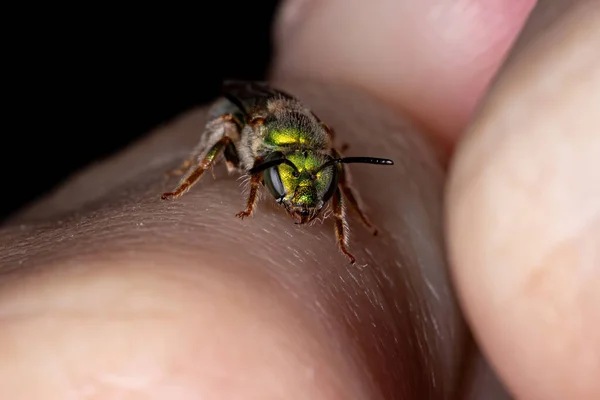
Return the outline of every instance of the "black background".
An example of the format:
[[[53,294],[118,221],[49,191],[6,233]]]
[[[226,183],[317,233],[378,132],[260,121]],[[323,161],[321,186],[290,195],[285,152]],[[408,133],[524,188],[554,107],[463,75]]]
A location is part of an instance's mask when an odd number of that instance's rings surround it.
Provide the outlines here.
[[[168,7],[151,10],[146,6],[136,10],[66,6],[59,8],[21,10],[6,14],[9,33],[4,39],[4,82],[2,91],[4,100],[1,171],[3,175],[0,220],[63,181],[72,173],[117,151],[154,128],[192,107],[208,102],[218,95],[221,82],[226,78],[249,79],[264,79],[272,49],[271,36],[273,18],[279,2],[262,0],[255,2],[214,2],[187,8]]]

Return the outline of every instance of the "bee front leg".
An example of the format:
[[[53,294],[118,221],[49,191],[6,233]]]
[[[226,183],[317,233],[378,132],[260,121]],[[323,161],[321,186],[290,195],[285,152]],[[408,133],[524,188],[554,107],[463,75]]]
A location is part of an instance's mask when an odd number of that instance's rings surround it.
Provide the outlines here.
[[[178,186],[171,192],[163,193],[161,197],[163,199],[178,198],[190,189],[201,177],[205,170],[213,166],[215,162],[228,146],[233,146],[232,140],[229,136],[224,136],[213,145],[202,160],[180,182]]]
[[[340,251],[349,259],[351,264],[355,264],[356,258],[348,251],[349,235],[349,229],[345,213],[345,208],[342,195],[339,188],[338,188],[334,194],[332,200],[333,215],[335,219],[335,231],[336,237]]]
[[[254,209],[254,208],[258,201],[260,185],[262,182],[262,174],[252,174],[250,180],[249,185],[250,185],[249,189],[249,193],[247,201],[247,205],[245,210],[237,213],[236,216],[242,219],[251,215]]]

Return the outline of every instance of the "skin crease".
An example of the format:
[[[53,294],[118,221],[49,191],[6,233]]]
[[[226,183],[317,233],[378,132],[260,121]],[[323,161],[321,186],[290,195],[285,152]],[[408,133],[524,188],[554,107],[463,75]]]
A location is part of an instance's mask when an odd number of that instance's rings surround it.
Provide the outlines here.
[[[73,393],[90,393],[99,398],[121,395],[140,399],[148,395],[187,398],[316,398],[331,399],[448,398],[456,388],[464,334],[445,272],[440,225],[442,171],[427,143],[421,140],[412,128],[378,101],[355,91],[306,82],[285,81],[278,85],[301,97],[351,145],[347,154],[372,154],[397,160],[396,167],[367,166],[352,169],[354,179],[381,234],[375,238],[352,216],[352,248],[359,261],[354,267],[337,251],[331,221],[305,228],[295,227],[289,217],[266,195],[254,217],[241,221],[233,216],[245,205],[237,179],[227,177],[224,166],[215,169],[216,181],[208,175],[184,197],[172,203],[159,200],[160,194],[176,182],[163,180],[162,173],[178,164],[195,142],[204,123],[204,109],[192,112],[116,158],[86,172],[37,205],[17,216],[2,232],[0,255],[4,274],[0,315],[5,329],[0,329],[0,379],[1,397],[32,398],[51,391],[59,399]],[[52,340],[33,334],[40,331],[54,332]],[[347,110],[360,108],[362,112],[348,115]],[[94,358],[95,349],[102,349],[100,358]],[[382,132],[397,132],[390,139]],[[167,154],[164,143],[174,147]],[[430,182],[420,188],[415,182]],[[144,331],[144,343],[137,338]]]
[[[169,259],[165,260],[159,256],[165,252],[151,253],[146,247],[160,250],[160,245],[180,243],[195,237],[200,225],[196,212],[186,213],[183,206],[175,209],[177,217],[174,225],[184,228],[184,239],[163,225],[147,227],[149,222],[161,222],[166,217],[146,203],[131,201],[154,196],[155,170],[162,173],[163,165],[176,163],[175,158],[185,156],[184,150],[194,145],[197,137],[188,132],[185,118],[168,127],[169,135],[157,133],[139,145],[74,179],[54,196],[23,214],[20,221],[47,219],[91,201],[86,207],[100,211],[87,215],[83,209],[74,227],[63,220],[63,231],[56,227],[27,228],[17,225],[6,227],[3,233],[1,255],[11,257],[7,268],[20,267],[18,271],[3,276],[0,294],[3,306],[0,332],[7,332],[19,340],[20,346],[1,348],[2,360],[9,360],[2,368],[0,387],[6,390],[17,387],[4,384],[9,382],[23,390],[41,390],[47,399],[48,387],[40,383],[69,386],[77,383],[89,393],[96,387],[116,395],[117,391],[128,392],[129,398],[142,397],[144,392],[162,386],[171,396],[176,391],[184,398],[188,381],[196,395],[194,386],[199,380],[192,367],[210,365],[202,371],[237,366],[244,371],[255,371],[257,376],[266,376],[276,369],[262,373],[266,365],[245,364],[254,361],[252,356],[233,361],[225,366],[206,357],[207,346],[202,349],[199,338],[227,338],[226,334],[229,330],[207,332],[206,326],[210,326],[210,315],[201,306],[219,300],[218,322],[226,326],[244,326],[245,319],[236,310],[245,303],[252,320],[269,321],[283,319],[282,323],[265,324],[273,329],[261,332],[278,344],[275,349],[268,347],[270,340],[263,344],[265,350],[257,354],[285,354],[284,360],[294,360],[276,364],[278,380],[293,389],[289,392],[300,397],[305,393],[311,395],[316,391],[333,398],[354,383],[350,390],[363,394],[373,389],[363,374],[351,371],[357,364],[340,361],[339,355],[327,345],[353,331],[341,329],[341,333],[328,331],[324,334],[318,328],[324,324],[312,322],[313,313],[305,317],[300,306],[309,303],[316,305],[313,287],[304,280],[295,280],[294,291],[274,291],[281,282],[250,290],[247,286],[253,287],[256,268],[240,268],[212,258],[212,253],[203,259],[220,267],[185,266],[194,258],[182,250],[184,260],[175,256],[175,252],[169,252]],[[598,329],[598,310],[593,283],[597,282],[598,258],[593,244],[598,242],[598,235],[592,223],[587,231],[576,232],[582,221],[595,221],[593,205],[600,203],[594,182],[599,182],[597,159],[589,155],[597,154],[597,139],[598,125],[592,105],[600,103],[597,95],[600,91],[595,89],[594,70],[584,67],[598,64],[590,61],[598,42],[591,39],[598,24],[596,7],[593,2],[546,1],[539,3],[509,59],[507,67],[500,72],[491,95],[486,98],[477,112],[475,121],[452,163],[447,200],[449,246],[454,276],[467,317],[487,355],[518,399],[574,398],[598,398],[599,387],[591,377],[598,376],[597,349],[594,344],[600,342],[592,336]],[[330,46],[336,40],[326,40],[328,24],[314,24],[309,14],[296,28],[290,29],[292,38],[282,45],[279,60],[274,63],[273,74],[280,77],[289,76],[307,77],[316,70],[329,71],[329,75],[320,76],[324,80],[332,80],[337,76],[344,77],[347,84],[351,84],[382,98],[382,85],[372,86],[365,68],[370,67],[372,76],[378,76],[377,68],[387,63],[374,63],[367,66],[343,55]],[[57,315],[58,311],[32,312],[49,303],[65,308],[60,299],[77,299],[64,303],[97,306],[114,298],[127,313],[129,309],[139,315],[140,308],[147,307],[155,320],[159,310],[180,308],[185,317],[178,320],[173,334],[163,330],[166,324],[157,324],[157,346],[142,347],[137,353],[131,351],[130,343],[138,344],[141,330],[145,336],[149,325],[129,323],[124,329],[112,323],[117,319],[111,314],[97,320],[97,325],[87,324],[78,332],[67,329],[60,331],[65,321],[59,318],[54,319],[63,324],[51,327],[52,337],[60,337],[64,345],[53,347],[47,345],[47,334],[40,338],[41,326],[49,327],[49,316]],[[461,131],[469,114],[461,108],[457,114],[462,123],[456,123],[452,113],[446,113],[446,107],[455,107],[459,104],[474,105],[479,94],[471,91],[463,103],[463,96],[449,96],[444,85],[431,85],[432,77],[442,82],[460,81],[460,77],[478,80],[479,75],[463,74],[468,66],[478,67],[476,58],[472,63],[457,69],[445,68],[446,64],[441,62],[426,64],[433,68],[430,74],[419,75],[423,79],[384,81],[384,91],[395,95],[384,100],[391,106],[399,110],[408,110],[413,106],[417,121],[420,115],[436,117],[443,114],[449,118],[433,119],[444,121]],[[419,54],[439,54],[444,48],[438,43],[419,40],[424,36],[398,30],[399,43],[409,36],[415,48],[422,48],[421,52],[407,54],[387,64],[401,76],[411,76],[404,66],[420,65]],[[105,338],[102,354],[107,359],[100,369],[116,372],[103,374],[103,379],[91,384],[75,374],[61,375],[57,371],[66,371],[62,364],[70,366],[69,371],[81,371],[85,368],[95,368],[96,364],[88,362],[95,353],[83,355],[82,347],[96,348],[89,339],[96,336],[99,344]],[[517,231],[495,230],[505,242],[500,258],[490,243],[489,230],[474,222],[473,215],[483,222],[494,216],[519,222]],[[508,184],[520,171],[532,171],[549,180],[544,198],[537,192],[533,195],[524,190]],[[214,207],[229,207],[222,213],[229,215],[240,208],[239,193],[234,187],[220,185],[228,200],[221,204],[222,196],[210,195]],[[311,384],[297,377],[310,377],[311,373],[299,374],[294,365],[317,365],[312,357],[320,361],[327,360],[327,368],[312,376],[326,376],[325,385]],[[401,100],[407,83],[428,88],[426,92],[439,102],[429,104],[425,101],[412,102],[413,96],[408,97],[408,102]],[[241,292],[250,294],[242,302],[234,300],[241,283],[231,281],[236,274],[227,275],[227,285],[223,285],[223,277],[205,276],[209,271],[230,271],[232,267],[244,282],[249,282]],[[344,348],[348,357],[366,350],[373,336],[350,336],[357,339]],[[474,378],[471,383],[481,385],[478,390],[466,390],[471,398],[494,398],[488,380]],[[436,192],[439,187],[432,175],[415,178],[411,187]],[[426,32],[437,27],[420,15],[411,15],[416,9],[407,8],[402,15],[423,22],[418,26]],[[507,48],[527,13],[523,13],[521,18],[511,18],[502,27],[512,27],[514,33],[504,35]],[[537,269],[537,279],[528,279],[532,256],[554,261]],[[163,374],[155,369],[140,376],[131,373],[144,365],[168,365],[171,374]],[[27,315],[46,316],[46,325],[39,325],[39,317],[30,325],[17,325],[26,318],[14,318],[18,310]],[[388,200],[377,196],[379,187],[361,192],[369,205]],[[323,235],[323,252],[328,256],[334,253],[331,240],[331,230],[324,227]],[[269,293],[270,304],[281,302],[282,311],[274,308],[262,313],[261,297],[263,292]],[[462,13],[446,14],[435,23],[461,24]],[[387,234],[394,231],[388,227],[391,221],[386,209],[375,210],[374,220],[388,222]],[[395,245],[402,258],[407,257],[409,248],[402,235],[397,235],[398,241]],[[370,184],[369,172],[354,169],[358,186]],[[533,118],[513,119],[508,111],[512,104],[519,104],[522,113]],[[434,137],[453,137],[457,132],[441,126],[438,130],[430,128]],[[547,127],[560,127],[560,132],[587,132],[589,136],[573,135],[549,135]],[[195,210],[202,210],[198,204],[203,197],[199,194],[190,193],[191,198],[185,204]],[[427,152],[405,150],[397,155],[410,159],[427,156]],[[115,190],[120,185],[142,175],[135,189]],[[358,13],[379,26],[387,26],[365,9]],[[301,64],[302,58],[309,55],[317,67],[307,71]],[[362,115],[364,125],[370,126],[379,118],[371,112]],[[560,82],[549,97],[544,90],[546,82]],[[560,231],[573,239],[561,242],[566,246],[554,246]],[[287,347],[275,338],[294,337],[295,346]],[[405,385],[416,382],[412,376],[403,376],[403,385],[395,390],[407,390]],[[286,325],[303,328],[293,330],[294,336],[283,334],[282,330]],[[353,47],[356,54],[363,54],[369,47],[358,43]],[[298,364],[298,348],[303,349],[309,360]],[[497,306],[512,293],[517,293],[506,308]],[[228,383],[217,388],[244,387],[245,395],[250,393],[247,386]],[[539,198],[558,199],[555,194],[562,194],[563,202],[540,202]],[[332,22],[345,16],[339,7],[336,13],[329,14]],[[411,215],[413,211],[404,204],[399,209],[399,215]],[[29,229],[40,229],[38,242],[32,241]],[[213,289],[215,294],[194,289],[207,279],[206,291]],[[354,237],[363,240],[360,226],[354,223]],[[170,281],[164,278],[171,269],[178,272],[177,278]],[[543,99],[565,99],[564,103],[558,107]],[[527,137],[523,146],[515,146],[515,136]],[[538,282],[542,284],[526,286],[529,290],[522,290],[521,281]],[[261,208],[260,217],[273,218],[269,209]],[[502,60],[503,53],[490,51],[491,59]],[[113,234],[118,232],[130,232],[129,241]],[[358,303],[366,306],[365,314],[370,315],[373,302]],[[363,132],[348,141],[357,140],[364,134],[373,140],[374,134]],[[115,282],[122,282],[124,271],[128,271],[125,286],[118,286]],[[325,288],[338,287],[327,283],[339,281],[322,279]],[[231,356],[250,348],[231,348]],[[494,36],[494,29],[488,24],[482,30]],[[98,266],[98,251],[102,252],[105,262]],[[296,311],[302,323],[298,325],[291,317]],[[158,379],[166,376],[178,376],[179,381]],[[417,264],[408,262],[405,269],[414,271]],[[141,294],[136,297],[131,296],[131,288],[137,288]],[[306,32],[310,33],[320,41],[309,42]],[[61,258],[52,260],[51,256],[57,257],[56,248],[62,249]],[[425,237],[423,241],[427,248],[435,243]],[[223,348],[229,348],[240,339],[228,341]],[[408,373],[424,373],[416,365]],[[111,227],[110,235],[103,234],[101,227]],[[382,16],[399,17],[388,11],[377,15]],[[120,251],[106,252],[110,243]],[[491,61],[489,74],[493,76],[496,66]],[[395,54],[381,45],[382,54]],[[334,32],[345,34],[342,23]],[[298,234],[298,240],[304,240],[313,236]],[[142,265],[136,264],[142,255],[147,255]],[[84,275],[85,270],[95,271],[87,279]],[[422,226],[422,215],[416,218],[417,226]],[[11,354],[11,359],[3,357],[9,351],[20,350]],[[310,45],[319,53],[306,53]],[[186,327],[190,327],[190,336],[182,335]],[[192,114],[189,118],[201,120],[200,114]],[[156,293],[162,297],[152,304],[148,299],[157,298]],[[109,223],[124,222],[118,229]],[[95,224],[102,216],[106,225]],[[532,212],[539,217],[535,220],[528,219]],[[576,207],[560,208],[565,204],[576,204]],[[497,2],[508,7],[515,2]],[[341,69],[330,66],[331,62],[337,62]],[[344,386],[337,385],[342,373]],[[325,306],[337,304],[329,298]],[[549,328],[548,320],[559,322]],[[228,261],[236,256],[227,251]],[[161,231],[165,235],[150,240]],[[193,289],[182,290],[190,282]],[[131,360],[138,360],[138,364],[125,364]],[[362,366],[370,372],[374,365]],[[556,71],[582,71],[572,74]],[[158,347],[158,354],[147,350]],[[530,168],[515,171],[515,166]],[[205,390],[207,386],[200,382],[200,389]],[[374,27],[366,25],[363,33]],[[76,269],[83,270],[76,274],[69,272]],[[481,32],[475,29],[471,38]],[[379,336],[385,342],[390,336]],[[570,108],[571,97],[576,107]],[[531,79],[539,75],[547,79]],[[115,327],[112,332],[108,327],[111,323]],[[311,244],[303,241],[304,249]],[[207,364],[201,364],[198,360],[207,360]],[[397,365],[392,364],[392,370],[398,370]],[[249,222],[255,223],[259,214]],[[559,152],[566,147],[569,153]],[[345,312],[342,316],[357,315]],[[0,343],[6,343],[7,338],[3,337]],[[399,28],[411,24],[397,24]],[[572,90],[583,86],[586,90]],[[434,208],[427,208],[427,215],[432,211]],[[244,232],[251,228],[244,224]],[[162,357],[172,360],[167,364]],[[531,241],[539,235],[541,240]],[[573,269],[581,273],[572,275]],[[400,191],[406,187],[398,184]],[[283,257],[289,249],[282,250]],[[415,255],[429,254],[421,251]],[[349,25],[357,32],[356,25]],[[413,391],[415,396],[424,394]],[[487,19],[475,17],[475,21]],[[393,156],[388,152],[381,156]],[[80,246],[68,246],[78,242]],[[363,299],[369,296],[359,293]],[[553,245],[555,252],[548,251]],[[380,172],[385,176],[391,172]],[[187,377],[182,371],[191,373]],[[88,240],[97,237],[101,240]],[[394,291],[393,298],[399,294]]]

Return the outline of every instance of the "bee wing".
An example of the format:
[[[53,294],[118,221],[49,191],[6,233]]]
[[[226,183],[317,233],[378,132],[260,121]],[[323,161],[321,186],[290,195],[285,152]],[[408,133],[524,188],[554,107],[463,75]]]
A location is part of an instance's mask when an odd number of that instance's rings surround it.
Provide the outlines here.
[[[241,109],[244,113],[249,114],[266,107],[268,101],[275,98],[279,98],[296,99],[288,93],[272,88],[267,82],[240,81],[229,80],[223,83],[223,96]]]

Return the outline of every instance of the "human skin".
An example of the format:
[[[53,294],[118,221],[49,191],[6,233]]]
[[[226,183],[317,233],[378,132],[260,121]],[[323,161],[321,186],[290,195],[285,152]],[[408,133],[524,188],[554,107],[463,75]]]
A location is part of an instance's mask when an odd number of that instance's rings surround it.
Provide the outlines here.
[[[1,231],[0,265],[4,273],[0,285],[0,398],[230,398],[313,398],[318,399],[449,398],[458,391],[492,398],[494,388],[467,371],[472,356],[446,272],[443,233],[450,251],[450,268],[465,315],[486,355],[517,398],[534,399],[595,398],[600,394],[598,361],[599,303],[593,284],[598,281],[598,220],[600,168],[597,164],[599,117],[592,106],[600,103],[599,55],[591,49],[600,41],[598,11],[594,3],[564,4],[556,2],[540,4],[474,116],[470,115],[529,10],[506,10],[513,27],[497,34],[498,41],[483,38],[466,45],[475,54],[486,54],[485,61],[470,60],[478,74],[412,56],[433,72],[390,81],[388,86],[369,80],[394,70],[385,63],[361,64],[340,50],[344,23],[327,36],[330,22],[370,15],[356,3],[345,2],[342,15],[334,0],[303,15],[300,23],[287,22],[273,69],[274,82],[305,100],[351,146],[347,155],[372,155],[396,159],[395,167],[364,166],[352,168],[355,184],[381,234],[374,238],[352,217],[352,246],[359,266],[351,266],[336,250],[331,221],[301,230],[265,196],[255,217],[241,221],[233,216],[244,206],[237,181],[217,169],[217,181],[207,176],[189,194],[174,202],[159,201],[160,193],[174,184],[163,179],[162,172],[176,165],[197,140],[204,121],[204,110],[194,110],[103,164],[83,172],[47,198],[17,216]],[[457,102],[456,87],[436,86],[413,102],[406,96],[433,76],[441,82],[472,81],[474,89]],[[426,137],[449,148],[469,125],[451,160],[445,198],[443,169]],[[392,60],[401,78],[414,72],[414,64],[404,71],[401,46]],[[425,54],[447,48],[417,36],[410,49],[431,46]],[[515,182],[515,168],[540,182],[533,197],[530,182]],[[459,10],[444,21],[465,26]],[[433,15],[410,7],[400,14]],[[496,44],[487,52],[471,48],[492,43]],[[473,32],[495,31],[488,26],[472,27]],[[407,32],[390,34],[401,44]],[[442,206],[446,211],[446,231],[442,226]],[[365,35],[382,33],[364,28]]]
[[[453,389],[464,333],[445,277],[441,235],[442,170],[426,144],[414,132],[381,104],[347,89],[282,80],[277,85],[303,98],[325,120],[340,131],[349,145],[366,153],[396,158],[396,168],[355,169],[354,179],[381,233],[375,238],[353,218],[353,251],[359,262],[354,266],[338,253],[331,223],[299,228],[267,198],[253,217],[242,221],[233,216],[244,204],[237,179],[228,179],[223,167],[176,202],[160,201],[160,194],[176,183],[163,179],[163,172],[177,165],[197,139],[205,121],[205,109],[194,111],[112,161],[87,172],[40,205],[16,218],[17,231],[7,228],[4,238],[13,243],[2,250],[4,268],[14,271],[5,276],[3,289],[5,320],[11,321],[0,342],[18,360],[39,380],[52,379],[53,391],[64,396],[71,391],[97,390],[102,396],[122,394],[173,398],[173,391],[192,397],[234,398],[243,393],[245,398],[391,398],[403,393],[438,398]],[[49,352],[63,359],[66,378],[57,379],[25,354]],[[26,385],[10,375],[4,371],[6,393],[47,393],[47,387]],[[42,331],[66,331],[48,344],[45,334],[18,345],[29,330]],[[378,118],[368,125],[359,113],[350,118],[345,110],[360,109]],[[90,198],[80,211],[79,198],[73,193],[86,193]],[[21,226],[21,222],[40,219],[55,221]],[[91,359],[95,362],[82,371],[78,363]],[[366,130],[382,140],[369,140],[361,134]],[[386,132],[396,132],[398,140],[385,140]],[[35,290],[39,295],[25,298],[18,294]],[[88,353],[102,348],[100,359]]]

